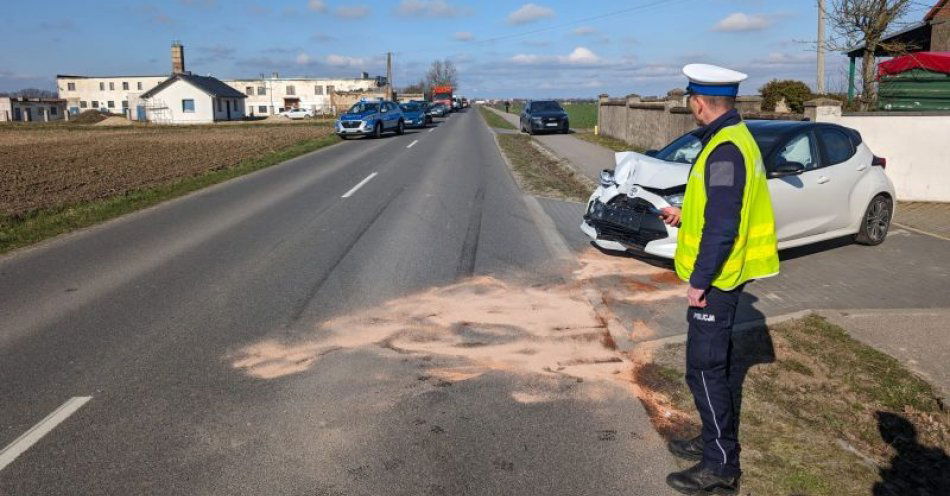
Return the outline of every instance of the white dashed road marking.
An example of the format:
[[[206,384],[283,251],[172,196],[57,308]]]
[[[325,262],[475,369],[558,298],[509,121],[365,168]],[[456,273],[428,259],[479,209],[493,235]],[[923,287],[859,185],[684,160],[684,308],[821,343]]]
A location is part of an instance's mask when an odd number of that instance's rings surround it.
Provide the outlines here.
[[[435,131],[436,129],[437,128],[433,128],[428,131],[430,133]]]
[[[85,396],[87,397],[73,397],[67,401],[44,419],[0,451],[0,470],[2,470],[19,456],[79,409],[93,397]]]
[[[354,193],[371,180],[379,173],[374,172],[368,176],[355,186],[340,197],[343,198],[348,198],[354,194]]]
[[[418,140],[414,140],[413,142],[409,144],[406,148],[411,148],[418,143]]]

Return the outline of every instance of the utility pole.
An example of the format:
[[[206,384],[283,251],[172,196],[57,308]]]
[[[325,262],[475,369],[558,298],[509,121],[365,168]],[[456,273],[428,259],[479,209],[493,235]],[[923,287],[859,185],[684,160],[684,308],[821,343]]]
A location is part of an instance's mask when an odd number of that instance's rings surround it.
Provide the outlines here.
[[[392,100],[393,98],[392,71],[392,53],[387,51],[387,100]]]
[[[817,55],[817,94],[825,94],[825,84],[826,80],[825,75],[825,15],[824,0],[818,0],[818,32]]]

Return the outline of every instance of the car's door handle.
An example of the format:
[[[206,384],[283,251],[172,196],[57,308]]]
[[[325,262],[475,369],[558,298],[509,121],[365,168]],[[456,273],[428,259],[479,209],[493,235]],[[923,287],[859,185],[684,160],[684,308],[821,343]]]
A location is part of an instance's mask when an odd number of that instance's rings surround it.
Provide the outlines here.
[[[824,184],[830,182],[830,178],[826,176],[822,176],[817,179],[817,183],[820,184]]]

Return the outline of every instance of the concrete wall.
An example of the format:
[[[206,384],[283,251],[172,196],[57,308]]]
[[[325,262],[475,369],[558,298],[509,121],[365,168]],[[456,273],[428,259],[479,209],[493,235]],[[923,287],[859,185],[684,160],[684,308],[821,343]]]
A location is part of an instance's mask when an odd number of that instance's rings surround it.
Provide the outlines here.
[[[950,113],[905,113],[897,112],[875,113],[841,113],[839,106],[818,107],[815,120],[822,122],[831,122],[855,129],[861,133],[865,143],[874,154],[887,160],[886,172],[893,182],[899,200],[950,202],[950,161],[950,138]]]
[[[0,122],[12,121],[29,122],[48,122],[62,120],[65,118],[66,106],[65,102],[45,100],[39,101],[20,101],[6,97],[0,97]]]
[[[649,98],[645,99],[632,94],[623,99],[611,99],[606,95],[601,95],[598,117],[598,125],[599,133],[618,139],[645,150],[662,148],[676,138],[697,127],[685,103],[685,98],[680,95],[673,95],[665,99]],[[746,115],[754,115],[760,118],[774,118],[758,111],[761,107],[761,97],[741,97],[737,107]]]

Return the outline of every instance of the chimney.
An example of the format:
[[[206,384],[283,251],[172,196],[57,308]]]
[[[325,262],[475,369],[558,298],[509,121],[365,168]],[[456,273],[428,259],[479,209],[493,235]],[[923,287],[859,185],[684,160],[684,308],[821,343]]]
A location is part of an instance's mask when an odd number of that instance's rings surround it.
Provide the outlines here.
[[[173,75],[177,75],[185,73],[185,69],[184,48],[180,41],[176,41],[172,43],[171,50],[172,72]]]

